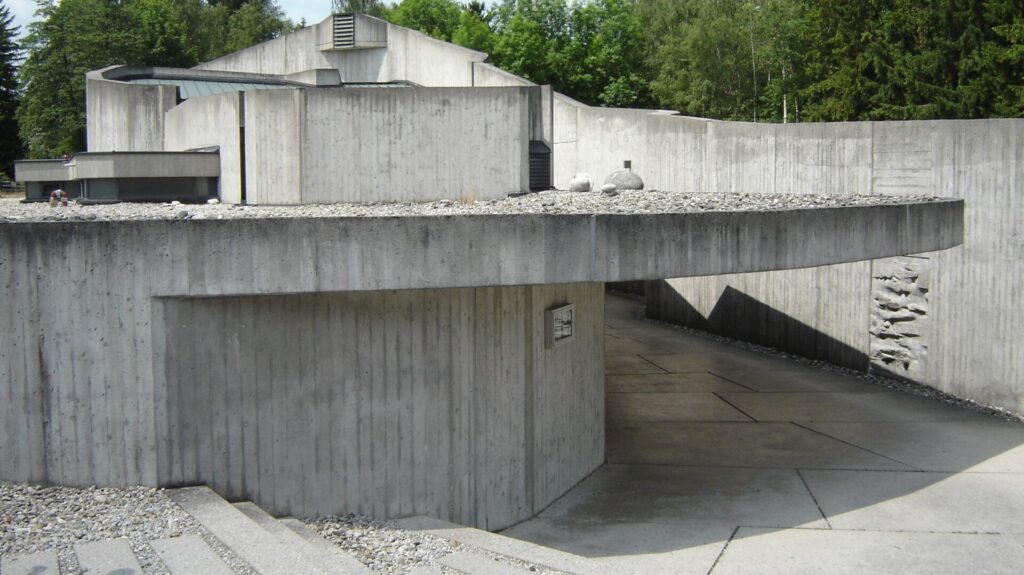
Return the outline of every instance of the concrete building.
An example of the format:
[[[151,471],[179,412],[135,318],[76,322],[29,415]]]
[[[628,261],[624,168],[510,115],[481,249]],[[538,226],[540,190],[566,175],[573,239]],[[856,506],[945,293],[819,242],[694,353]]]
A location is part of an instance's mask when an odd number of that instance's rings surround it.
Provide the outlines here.
[[[76,182],[88,199],[166,198],[163,178],[188,178],[186,199],[204,200],[214,188],[221,203],[258,205],[495,200],[567,183],[579,171],[602,178],[629,160],[650,188],[695,192],[968,196],[965,233],[963,201],[908,201],[892,205],[728,213],[534,214],[154,221],[28,222],[0,225],[0,296],[7,303],[0,317],[0,362],[10,385],[0,390],[5,430],[2,479],[86,485],[207,483],[230,498],[249,498],[273,512],[303,516],[353,511],[379,517],[424,514],[491,529],[512,525],[544,508],[604,461],[603,296],[605,282],[648,281],[649,314],[765,341],[810,356],[864,368],[898,321],[873,308],[887,288],[883,309],[927,318],[928,360],[908,359],[905,376],[988,403],[1022,409],[1021,357],[1005,351],[997,361],[970,329],[986,318],[957,311],[986,288],[1009,307],[1023,266],[993,252],[1020,220],[1022,121],[767,126],[693,119],[658,111],[592,108],[497,69],[481,54],[363,15],[337,14],[318,24],[191,69],[112,67],[87,75],[88,152],[57,163],[18,163],[16,174],[43,198],[48,187]],[[1024,318],[1016,305],[990,326],[1013,344],[1024,332]],[[75,306],[50,306],[37,296],[74,286]],[[740,310],[762,310],[739,323],[716,305],[725,293]],[[555,319],[571,321],[571,339],[556,344]],[[996,226],[986,220],[999,201],[1011,202]],[[921,261],[935,260],[934,273],[919,272]],[[916,284],[907,297],[893,281]],[[927,254],[897,263],[878,258]]]

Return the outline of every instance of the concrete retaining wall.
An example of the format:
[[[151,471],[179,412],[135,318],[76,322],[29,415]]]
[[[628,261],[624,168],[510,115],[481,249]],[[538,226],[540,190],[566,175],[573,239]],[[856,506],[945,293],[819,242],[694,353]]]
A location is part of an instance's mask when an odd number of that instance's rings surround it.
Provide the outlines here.
[[[931,194],[966,199],[966,235],[962,248],[920,256],[927,260],[926,312],[919,314],[909,309],[913,298],[904,298],[890,304],[905,305],[907,313],[927,316],[928,327],[911,336],[880,331],[885,326],[877,304],[892,295],[884,293],[893,261],[780,273],[669,280],[649,287],[653,317],[700,326],[864,370],[870,367],[924,383],[965,398],[1024,412],[1024,355],[1013,352],[1024,344],[1024,309],[1019,304],[1019,286],[1024,282],[1024,263],[1020,262],[1021,228],[1024,227],[1024,120],[758,125],[636,115],[595,109],[581,110],[577,165],[580,170],[611,170],[624,156],[638,154],[633,166],[651,188],[744,193]],[[621,150],[583,144],[621,133]],[[676,133],[659,146],[654,127],[668,121]],[[908,272],[904,279],[916,283],[920,274]],[[741,302],[742,306],[729,311],[729,302]]]
[[[219,147],[220,161],[220,199],[225,202],[240,203],[242,190],[240,125],[242,118],[241,100],[244,93],[227,93],[217,95],[191,99],[167,112],[164,139],[164,150],[177,151],[215,146]]]
[[[205,298],[153,296],[206,264],[200,260],[184,260],[183,243],[200,242],[208,254],[225,248],[220,238],[178,221],[131,225],[58,226],[40,229],[0,227],[0,360],[0,415],[6,440],[0,443],[0,480],[88,485],[208,483],[228,496],[252,499],[276,512],[303,516],[358,511],[380,517],[422,512],[494,530],[527,518],[562,494],[603,462],[603,292],[601,284]],[[564,303],[577,304],[574,340],[553,350],[544,349],[543,310]],[[263,221],[266,240],[289,249],[308,240]],[[228,267],[224,277],[244,275],[245,269]]]
[[[162,345],[167,351],[157,369],[158,391],[157,430],[170,440],[161,444],[158,465],[160,483],[206,483],[229,498],[249,498],[275,513],[303,516],[356,512],[379,518],[424,514],[491,529],[501,528],[533,515],[603,462],[603,294],[600,284],[574,284],[561,287],[492,288],[250,298],[162,299],[157,312],[168,327]],[[578,321],[573,341],[552,351],[544,348],[543,316],[547,305],[575,302]]]
[[[177,87],[167,85],[148,85],[130,84],[90,77],[86,81],[87,149],[91,152],[122,151],[159,151],[163,149],[164,137],[164,114],[177,104]]]

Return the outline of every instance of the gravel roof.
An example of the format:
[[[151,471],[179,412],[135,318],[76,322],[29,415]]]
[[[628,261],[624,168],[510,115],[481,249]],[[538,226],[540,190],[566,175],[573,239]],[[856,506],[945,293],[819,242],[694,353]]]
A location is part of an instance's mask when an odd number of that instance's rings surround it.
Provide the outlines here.
[[[783,210],[902,204],[935,201],[941,198],[929,196],[897,196],[681,193],[665,191],[624,191],[612,196],[601,193],[578,193],[563,191],[548,191],[497,200],[462,202],[446,200],[418,203],[324,204],[287,206],[211,204],[147,203],[124,203],[100,205],[79,205],[73,201],[67,208],[50,208],[47,202],[22,203],[15,199],[0,199],[0,223],[79,220],[132,220],[380,217],[444,216],[457,215],[574,214],[649,214]]]

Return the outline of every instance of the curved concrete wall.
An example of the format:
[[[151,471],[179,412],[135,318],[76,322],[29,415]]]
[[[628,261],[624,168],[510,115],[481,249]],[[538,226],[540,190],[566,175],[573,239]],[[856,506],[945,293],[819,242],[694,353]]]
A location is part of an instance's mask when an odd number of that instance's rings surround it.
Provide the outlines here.
[[[779,273],[670,280],[650,287],[652,317],[685,323],[846,365],[906,377],[979,402],[1024,412],[1024,355],[1013,352],[1024,344],[1024,307],[1019,305],[1019,287],[1024,281],[1024,266],[1019,257],[1024,214],[1020,204],[1024,181],[1024,119],[771,125],[711,121],[634,111],[562,106],[556,101],[556,183],[563,187],[575,171],[589,172],[599,180],[629,159],[650,188],[695,192],[863,194],[929,194],[966,200],[965,245],[942,253],[919,253],[915,259]],[[577,138],[558,139],[571,127]],[[893,282],[906,283],[906,289],[894,289]]]

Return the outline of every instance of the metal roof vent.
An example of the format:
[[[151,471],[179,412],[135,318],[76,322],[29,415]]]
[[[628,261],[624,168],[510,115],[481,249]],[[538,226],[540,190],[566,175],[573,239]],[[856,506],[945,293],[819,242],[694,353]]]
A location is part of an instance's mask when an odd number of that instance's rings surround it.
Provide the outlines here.
[[[529,141],[529,189],[532,191],[539,191],[551,189],[551,150],[543,141]]]
[[[351,13],[345,14],[335,14],[333,17],[333,48],[351,48],[355,46],[355,15]]]

